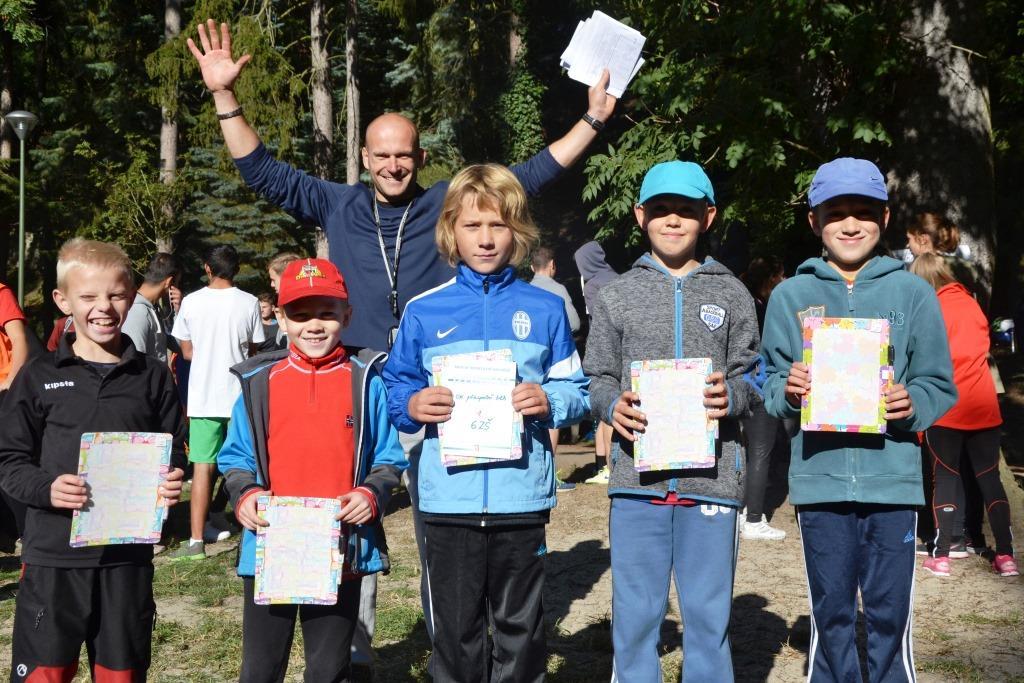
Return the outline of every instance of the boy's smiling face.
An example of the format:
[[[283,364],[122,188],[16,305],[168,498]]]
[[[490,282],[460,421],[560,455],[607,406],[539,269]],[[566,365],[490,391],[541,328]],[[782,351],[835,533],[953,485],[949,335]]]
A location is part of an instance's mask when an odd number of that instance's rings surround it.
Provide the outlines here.
[[[512,229],[493,206],[486,203],[479,203],[476,195],[468,194],[463,199],[454,227],[455,240],[460,259],[475,272],[485,275],[493,274],[501,270],[508,264],[515,249]]]
[[[286,304],[282,308],[284,326],[289,342],[309,358],[321,358],[331,353],[340,341],[341,332],[348,324],[351,318],[352,310],[347,301],[334,297],[316,295],[301,298]]]
[[[65,277],[63,287],[53,291],[54,301],[64,314],[72,316],[75,325],[76,339],[74,346],[76,354],[88,360],[100,360],[104,354],[119,356],[121,352],[121,328],[134,299],[135,291],[134,284],[122,268],[82,265],[69,269]]]
[[[846,277],[854,277],[872,256],[881,234],[889,220],[889,210],[881,201],[857,195],[840,195],[824,202],[810,211],[809,220],[813,232],[821,238],[827,253],[830,265]]]
[[[695,199],[679,195],[663,194],[649,198],[645,203],[634,208],[636,220],[643,231],[647,233],[651,246],[652,254],[671,271],[679,270],[695,257],[697,241],[700,235],[708,230],[714,219],[717,207],[708,204],[705,199]]]

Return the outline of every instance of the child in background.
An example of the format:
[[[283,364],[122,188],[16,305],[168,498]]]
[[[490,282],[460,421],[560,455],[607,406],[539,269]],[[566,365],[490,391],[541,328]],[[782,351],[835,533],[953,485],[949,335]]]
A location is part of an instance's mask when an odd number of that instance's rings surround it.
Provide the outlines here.
[[[237,379],[231,373],[231,368],[253,354],[264,339],[257,298],[233,286],[233,280],[239,269],[239,257],[231,245],[217,245],[208,252],[204,265],[208,286],[183,298],[171,333],[179,342],[183,357],[191,363],[188,388],[187,412],[189,417],[189,460],[194,466],[190,504],[190,539],[171,555],[171,560],[198,560],[206,557],[204,543],[224,540],[230,534],[208,523],[207,519],[215,475],[216,459],[227,432],[228,419],[240,391]]]
[[[341,344],[341,335],[352,314],[344,281],[334,264],[322,259],[305,259],[289,263],[281,277],[278,301],[290,343],[289,350],[260,356],[234,367],[244,393],[235,401],[229,433],[217,461],[225,477],[238,521],[245,527],[237,571],[244,582],[242,682],[281,681],[286,674],[296,618],[302,622],[307,681],[349,681],[350,649],[360,604],[360,576],[389,569],[381,520],[387,501],[407,464],[394,427],[388,421],[385,389],[377,369],[386,354],[367,350],[352,358]],[[339,521],[349,526],[343,536],[349,539],[337,605],[255,605],[254,600],[255,527],[267,524],[256,516],[256,497],[271,492],[277,496],[337,497],[342,503]]]
[[[618,273],[607,263],[604,250],[597,241],[592,240],[584,244],[575,252],[574,257],[580,275],[588,317],[591,317],[600,288],[618,277]],[[609,483],[610,470],[608,458],[611,449],[612,427],[603,418],[595,422],[594,432],[596,473],[583,483],[605,485]]]
[[[808,680],[862,681],[856,642],[858,588],[866,616],[868,677],[872,681],[915,680],[911,634],[916,515],[924,500],[917,432],[927,429],[956,402],[944,325],[934,291],[919,278],[905,271],[900,260],[873,255],[889,218],[884,175],[869,161],[842,157],[819,167],[809,189],[811,230],[822,239],[826,256],[809,259],[773,291],[766,315],[762,348],[767,364],[765,403],[768,413],[779,418],[799,418],[802,397],[813,390],[813,379],[803,361],[802,319],[806,317],[886,318],[890,323],[890,351],[894,368],[894,384],[885,394],[886,435],[828,432],[800,432],[792,439],[789,484],[790,500],[797,508],[810,594],[812,628]]]
[[[745,517],[740,526],[741,537],[750,540],[783,540],[786,536],[786,531],[771,526],[765,517],[765,501],[771,464],[777,445],[780,441],[781,421],[767,414],[762,402],[753,408],[750,416],[743,419],[742,423],[747,455],[747,471],[744,504]],[[776,257],[757,257],[752,260],[741,278],[753,298],[758,322],[759,335],[763,330],[764,318],[771,291],[785,279],[782,261]]]
[[[279,291],[279,287],[281,276],[287,266],[292,262],[303,259],[301,255],[291,252],[281,252],[272,258],[268,263],[267,269],[272,289],[275,293]],[[282,321],[280,311],[275,308],[275,314],[277,325],[276,334],[273,340],[276,348],[288,348],[288,342]],[[271,340],[267,337],[266,343]]]
[[[944,258],[932,253],[923,253],[910,265],[910,271],[926,280],[936,291],[946,328],[953,365],[953,377],[959,394],[958,403],[926,431],[926,448],[931,457],[934,482],[932,502],[937,534],[931,556],[924,561],[923,568],[938,576],[951,576],[950,547],[962,530],[956,527],[957,510],[963,508],[965,495],[960,473],[961,459],[969,460],[982,494],[996,544],[992,567],[1001,577],[1019,576],[1013,554],[1009,504],[999,474],[1001,415],[994,384],[987,360],[990,343],[988,321],[970,292],[956,280]]]
[[[93,681],[142,681],[150,664],[151,637],[154,620],[152,544],[69,547],[72,511],[86,506],[90,497],[86,482],[77,474],[82,433],[106,431],[166,432],[174,435],[170,471],[155,493],[172,506],[180,496],[184,463],[184,424],[171,373],[166,365],[135,350],[120,331],[135,294],[129,259],[117,245],[75,238],[64,244],[58,254],[57,287],[52,296],[60,309],[74,319],[76,332],[64,336],[56,353],[34,357],[15,379],[0,415],[0,486],[15,499],[29,506],[21,559],[23,566],[16,603],[11,651],[12,681],[70,681],[76,676],[82,643],[86,643]]]
[[[645,176],[634,211],[637,222],[650,241],[651,251],[638,259],[631,270],[604,286],[596,297],[584,368],[591,381],[593,416],[608,420],[614,429],[609,488],[611,506],[609,526],[613,585],[612,608],[613,680],[643,683],[660,682],[659,637],[674,572],[683,621],[683,682],[732,681],[733,671],[728,635],[736,557],[737,511],[743,500],[742,454],[738,420],[760,401],[760,386],[754,372],[759,363],[757,321],[751,296],[729,270],[712,259],[698,260],[698,240],[710,227],[717,213],[712,185],[702,168],[693,162],[672,161],[654,165]],[[719,420],[718,461],[713,468],[638,472],[633,463],[633,444],[646,423],[639,395],[632,391],[630,366],[633,361],[710,356],[713,372],[708,375],[703,404],[711,418]]]
[[[24,314],[18,305],[13,290],[0,281],[0,403],[4,394],[9,388],[14,378],[28,359],[29,352],[26,323]]]
[[[264,335],[264,341],[260,346],[258,351],[263,352],[277,350],[284,347],[278,345],[278,337],[281,332],[276,309],[276,295],[272,292],[263,292],[258,297],[262,327]]]
[[[180,304],[180,292],[181,268],[177,259],[170,253],[157,253],[149,262],[122,331],[131,338],[137,350],[152,355],[162,362],[168,363],[168,346],[167,333],[160,315],[156,307],[165,298],[171,304],[176,298]]]
[[[556,502],[554,470],[548,431],[580,421],[590,404],[562,298],[517,280],[514,266],[525,258],[537,237],[522,186],[509,170],[497,165],[475,165],[458,172],[447,190],[436,232],[439,249],[458,270],[455,279],[408,302],[392,352],[384,370],[391,419],[402,432],[415,433],[426,424],[426,436],[418,465],[418,503],[425,523],[426,557],[434,631],[432,673],[435,681],[487,681],[492,670],[496,680],[541,681],[547,668],[542,600],[544,579],[545,525]],[[432,360],[441,355],[510,348],[522,381],[511,394],[513,408],[524,416],[523,455],[519,460],[446,468],[440,458],[437,425],[450,419],[454,397],[447,387],[433,385]],[[489,625],[493,633],[493,649],[487,645]]]

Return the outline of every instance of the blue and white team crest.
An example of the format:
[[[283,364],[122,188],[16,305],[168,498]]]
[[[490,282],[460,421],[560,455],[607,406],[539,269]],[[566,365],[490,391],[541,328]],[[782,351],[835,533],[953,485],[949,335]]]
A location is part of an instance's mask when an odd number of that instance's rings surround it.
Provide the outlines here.
[[[716,305],[710,304],[705,304],[700,306],[700,318],[710,331],[714,331],[722,326],[725,321],[726,311],[722,308]]]
[[[512,321],[512,325],[513,331],[517,339],[524,340],[529,336],[532,326],[530,317],[524,310],[518,310],[513,314]]]

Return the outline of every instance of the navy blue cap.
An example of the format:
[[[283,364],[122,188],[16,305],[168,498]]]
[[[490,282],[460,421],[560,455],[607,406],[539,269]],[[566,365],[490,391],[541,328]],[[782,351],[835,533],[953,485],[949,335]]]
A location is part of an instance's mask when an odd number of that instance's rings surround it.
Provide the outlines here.
[[[819,167],[811,183],[808,194],[810,205],[813,208],[832,198],[843,195],[859,195],[882,201],[888,201],[888,195],[884,176],[875,164],[867,160],[844,157],[826,163]]]

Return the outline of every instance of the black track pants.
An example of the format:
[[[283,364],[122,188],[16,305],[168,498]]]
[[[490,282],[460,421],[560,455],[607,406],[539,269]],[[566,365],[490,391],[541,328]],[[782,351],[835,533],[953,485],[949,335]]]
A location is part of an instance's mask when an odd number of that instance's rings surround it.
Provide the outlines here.
[[[254,578],[244,576],[243,639],[243,658],[240,679],[241,683],[277,683],[285,679],[297,616],[301,624],[306,662],[304,680],[311,683],[337,683],[350,681],[350,653],[355,624],[358,618],[361,582],[357,580],[343,581],[339,588],[338,603],[334,605],[255,605],[254,600]]]
[[[546,670],[546,643],[544,631],[542,600],[544,578],[545,530],[543,525],[481,527],[434,524],[424,524],[426,533],[426,554],[432,601],[434,633],[432,666],[435,683],[524,683],[542,681]],[[493,629],[493,648],[488,648],[488,625]]]
[[[998,428],[970,431],[938,427],[933,427],[926,431],[926,444],[932,457],[934,472],[933,512],[938,531],[934,556],[947,556],[953,538],[959,536],[962,530],[957,528],[957,510],[964,505],[964,491],[960,473],[961,458],[969,460],[982,495],[996,545],[996,554],[1012,554],[1009,504],[999,476],[999,457],[1000,434]]]

